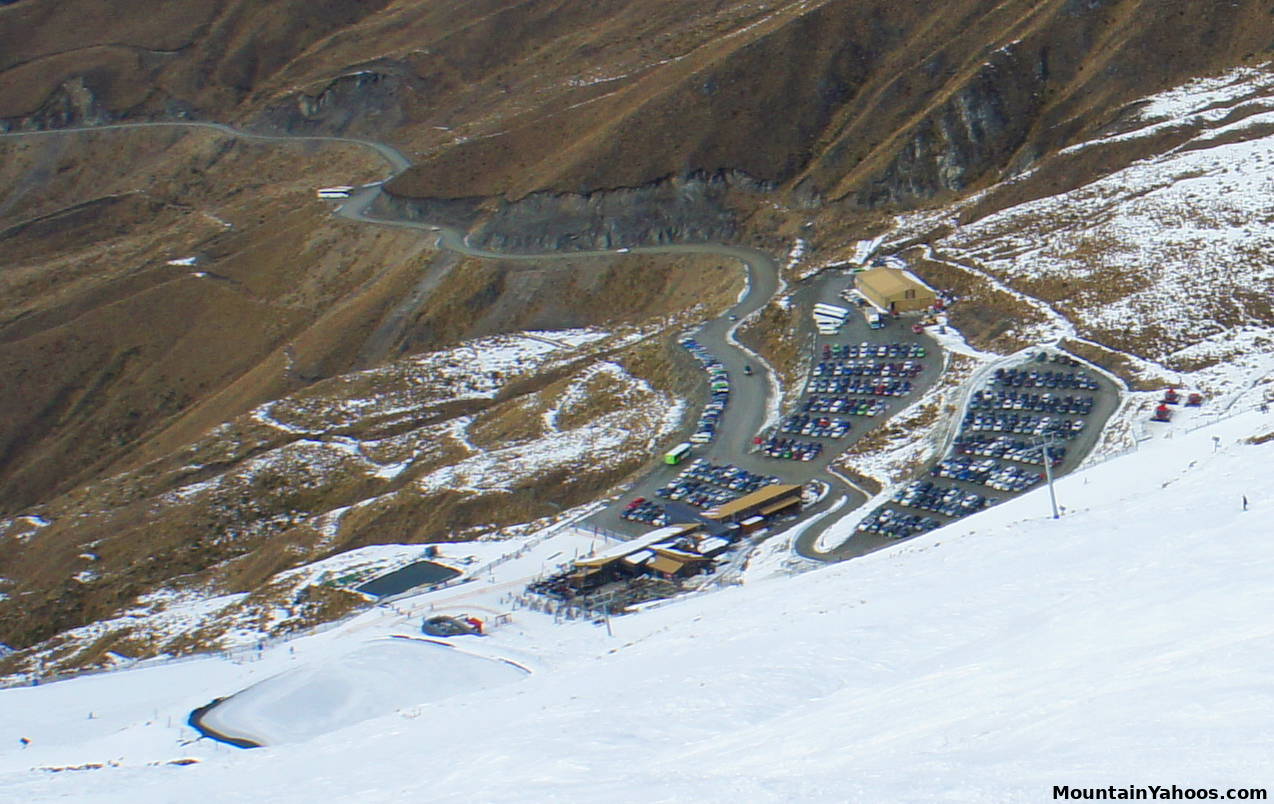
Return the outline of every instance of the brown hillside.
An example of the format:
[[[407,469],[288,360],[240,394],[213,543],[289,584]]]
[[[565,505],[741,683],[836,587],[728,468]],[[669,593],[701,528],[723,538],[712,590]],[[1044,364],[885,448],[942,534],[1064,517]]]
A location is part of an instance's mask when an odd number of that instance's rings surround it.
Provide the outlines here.
[[[978,186],[1022,168],[1088,130],[1108,124],[1129,99],[1250,58],[1261,58],[1274,32],[1264,3],[1131,0],[1012,0],[998,4],[817,0],[751,3],[672,0],[570,4],[540,0],[518,3],[330,0],[302,7],[285,0],[262,3],[165,4],[160,14],[121,14],[103,3],[83,1],[65,4],[17,3],[0,9],[0,114],[12,125],[47,125],[82,119],[164,117],[179,112],[291,130],[338,131],[388,138],[407,147],[420,164],[393,185],[394,192],[413,197],[522,196],[541,190],[576,192],[640,185],[669,176],[729,170],[801,190],[801,197],[847,198],[862,206],[908,205]]]
[[[199,417],[187,438],[253,403],[297,387],[300,380],[286,371],[281,349],[344,304],[357,304],[396,261],[417,262],[422,243],[416,236],[333,222],[325,206],[314,201],[311,187],[379,167],[362,152],[345,146],[326,151],[340,156],[336,167],[307,155],[307,149],[242,145],[208,134],[110,133],[77,136],[78,148],[64,139],[5,141],[1,173],[11,195],[0,238],[5,257],[0,279],[0,369],[8,379],[0,389],[0,510],[12,511],[71,487],[127,459],[148,439],[213,399],[236,393],[239,398]],[[167,261],[194,256],[196,266],[169,265]]]

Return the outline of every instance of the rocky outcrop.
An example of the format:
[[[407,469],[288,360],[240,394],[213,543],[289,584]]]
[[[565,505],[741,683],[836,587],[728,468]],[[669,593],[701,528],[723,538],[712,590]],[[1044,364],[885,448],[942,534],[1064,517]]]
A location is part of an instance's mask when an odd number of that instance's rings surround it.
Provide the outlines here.
[[[101,105],[82,77],[74,77],[57,88],[35,112],[25,115],[0,119],[0,131],[31,131],[108,123],[113,119],[111,113]]]
[[[297,93],[269,106],[252,119],[252,128],[273,133],[316,134],[374,138],[407,123],[406,114],[410,98],[421,91],[420,82],[399,64],[381,63],[354,70],[334,79],[314,93]]]
[[[734,241],[739,231],[739,216],[729,200],[732,193],[754,194],[774,189],[770,186],[735,172],[671,178],[636,187],[601,190],[586,194],[539,193],[511,202],[502,200],[485,204],[479,199],[417,199],[388,195],[381,212],[468,230],[470,244],[507,253],[529,253],[598,250],[682,243],[713,243]]]
[[[730,189],[741,187],[754,192],[764,186],[738,174],[721,173],[710,177],[700,176],[670,179],[639,187],[597,191],[589,194],[536,194],[512,203],[504,203],[472,234],[472,240],[494,250],[519,252],[606,249],[678,243],[730,242],[737,235],[738,219],[726,200]]]
[[[374,216],[395,220],[403,220],[440,225],[465,231],[469,230],[481,219],[484,199],[477,197],[440,198],[415,198],[400,196],[384,191],[376,199],[370,211]]]
[[[1043,77],[1003,50],[956,93],[913,129],[887,168],[860,187],[854,197],[859,205],[870,208],[885,206],[903,207],[921,203],[944,193],[960,193],[987,171],[1002,167],[1026,142],[1039,110]]]

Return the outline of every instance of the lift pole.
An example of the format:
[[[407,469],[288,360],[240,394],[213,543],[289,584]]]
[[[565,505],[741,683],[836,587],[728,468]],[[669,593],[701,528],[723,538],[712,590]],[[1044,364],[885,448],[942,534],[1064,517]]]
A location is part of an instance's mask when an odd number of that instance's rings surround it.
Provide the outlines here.
[[[1057,519],[1060,517],[1055,494],[1053,474],[1051,468],[1051,457],[1049,451],[1049,444],[1052,438],[1041,438],[1042,454],[1049,491],[1053,519]]]

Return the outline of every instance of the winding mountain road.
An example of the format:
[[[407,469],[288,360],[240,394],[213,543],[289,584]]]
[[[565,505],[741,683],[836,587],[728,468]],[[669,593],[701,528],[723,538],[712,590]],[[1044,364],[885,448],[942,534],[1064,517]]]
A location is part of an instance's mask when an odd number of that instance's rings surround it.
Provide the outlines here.
[[[249,142],[291,143],[304,142],[348,144],[369,149],[385,162],[391,173],[382,181],[356,188],[335,212],[342,218],[377,225],[416,229],[435,233],[439,247],[470,257],[508,261],[538,261],[624,254],[705,254],[741,262],[747,274],[747,289],[725,316],[707,321],[695,333],[696,339],[722,362],[732,379],[731,403],[721,422],[718,440],[697,452],[715,463],[731,463],[763,474],[800,475],[791,482],[802,482],[817,477],[830,489],[823,499],[801,512],[802,520],[821,514],[845,498],[840,511],[849,512],[867,499],[826,468],[835,451],[815,463],[781,462],[766,459],[752,451],[753,438],[767,425],[772,409],[777,409],[777,399],[772,399],[779,386],[768,364],[733,338],[734,318],[741,320],[768,304],[779,288],[779,265],[771,256],[750,248],[720,244],[666,245],[606,250],[532,253],[504,253],[470,246],[463,231],[441,225],[375,216],[369,210],[383,191],[381,186],[412,165],[409,159],[390,144],[356,138],[316,135],[275,135],[246,132],[218,122],[174,121],[109,124],[36,131],[0,132],[0,138],[33,138],[157,128],[206,129]],[[838,517],[826,516],[807,528],[798,541],[797,550],[804,557],[821,560],[838,560],[860,554],[863,550],[820,552],[814,546],[819,535]],[[632,489],[630,496],[647,495],[670,479],[672,467],[659,465]],[[618,505],[600,515],[599,524],[613,526],[620,524]],[[745,377],[744,365],[753,365],[755,374]]]

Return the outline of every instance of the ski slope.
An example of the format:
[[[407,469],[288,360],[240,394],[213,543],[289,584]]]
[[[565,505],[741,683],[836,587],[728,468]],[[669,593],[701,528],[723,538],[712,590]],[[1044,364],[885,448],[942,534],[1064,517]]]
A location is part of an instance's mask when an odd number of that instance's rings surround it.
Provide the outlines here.
[[[518,680],[411,705],[307,740],[245,751],[207,743],[180,745],[181,719],[191,708],[285,670],[290,663],[335,661],[372,636],[415,630],[417,623],[380,609],[335,630],[266,651],[259,661],[238,664],[216,658],[0,692],[0,788],[13,800],[161,802],[213,795],[217,801],[741,801],[1001,802],[1050,800],[1053,784],[1274,787],[1274,665],[1269,656],[1274,627],[1274,443],[1250,444],[1246,439],[1274,432],[1274,415],[1248,412],[1188,434],[1183,427],[1133,453],[1066,477],[1057,486],[1064,517],[1050,520],[1045,489],[868,557],[791,576],[775,575],[612,620],[612,629],[520,610],[512,624],[464,648],[515,659],[533,671]],[[403,680],[429,674],[428,654],[417,654],[401,666]],[[54,773],[37,768],[103,762],[106,768]],[[200,760],[184,767],[165,764],[183,756]]]
[[[476,690],[486,689],[522,678],[524,672],[511,664],[495,661],[419,639],[374,641],[339,657],[326,657],[319,663],[282,672],[224,700],[204,715],[203,725],[225,736],[248,740],[263,746],[302,741],[410,706]]]

